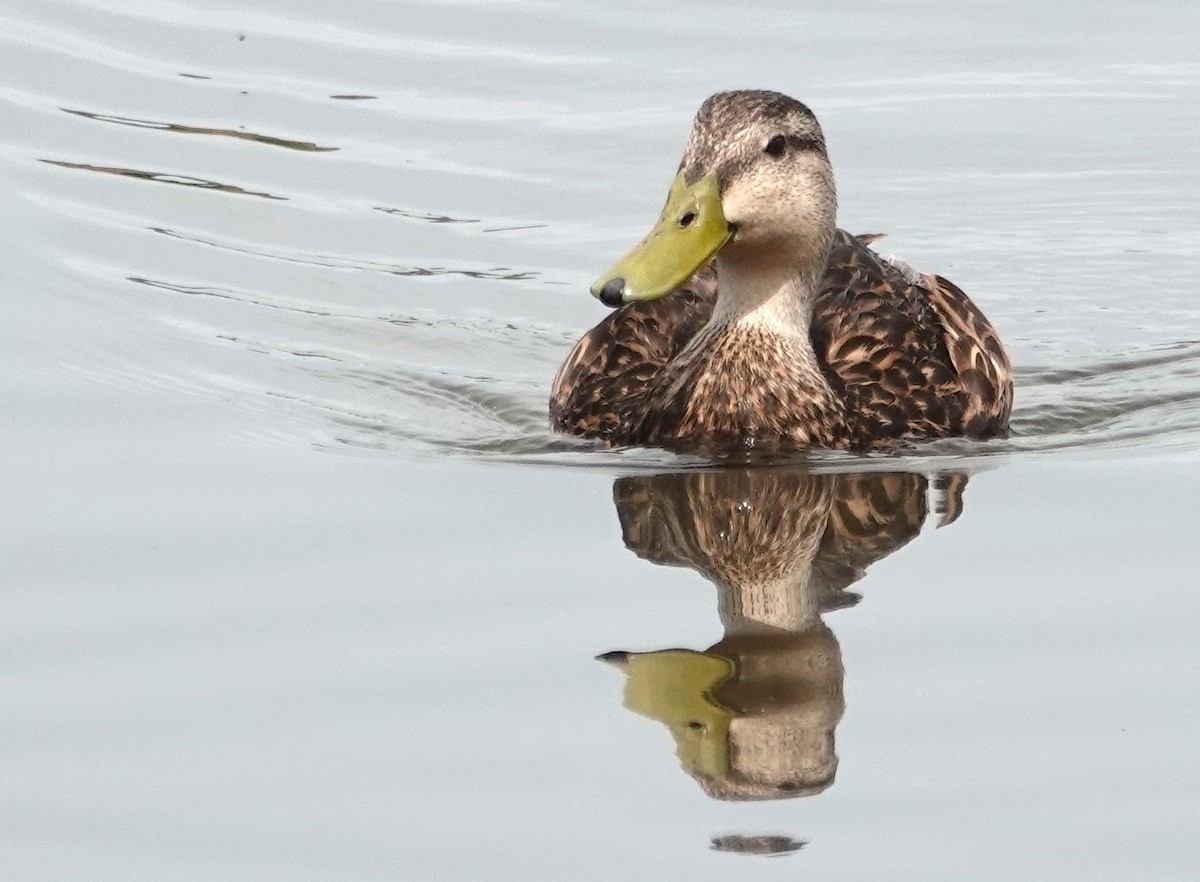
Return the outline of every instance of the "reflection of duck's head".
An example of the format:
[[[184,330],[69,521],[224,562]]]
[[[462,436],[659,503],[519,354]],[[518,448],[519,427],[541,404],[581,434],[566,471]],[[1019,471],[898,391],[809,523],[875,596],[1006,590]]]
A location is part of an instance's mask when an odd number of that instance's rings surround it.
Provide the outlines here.
[[[666,724],[674,739],[681,766],[712,797],[728,800],[760,800],[812,795],[831,785],[837,769],[834,734],[844,708],[842,692],[843,671],[838,643],[828,628],[820,624],[801,633],[760,634],[726,639],[704,653],[678,649],[641,653],[612,652],[600,657],[626,674],[624,705],[639,714]]]
[[[598,657],[623,672],[627,678],[624,694],[624,705],[636,713],[666,724],[676,742],[679,759],[685,771],[702,780],[728,775],[729,765],[728,735],[732,712],[721,703],[717,696],[717,689],[734,674],[733,662],[719,656],[682,649],[671,649],[645,653],[611,652]]]
[[[919,530],[925,515],[925,478],[907,474],[812,475],[796,468],[701,471],[619,479],[613,490],[627,547],[657,564],[693,567],[717,586],[725,637],[705,652],[677,649],[643,653],[614,652],[601,657],[626,673],[625,706],[667,725],[675,739],[682,767],[713,797],[732,800],[774,799],[818,793],[832,783],[836,772],[835,729],[843,713],[843,671],[839,644],[819,613],[855,601],[845,588],[861,577],[867,565],[909,541]]]
[[[844,711],[843,685],[844,675],[840,647],[832,631],[820,621],[798,633],[728,636],[708,651],[734,660],[736,673],[719,692],[720,699],[735,713],[730,725],[730,774],[724,778],[700,782],[707,793],[717,798],[742,800],[783,798],[815,794],[832,785],[838,764],[835,748],[835,731]]]

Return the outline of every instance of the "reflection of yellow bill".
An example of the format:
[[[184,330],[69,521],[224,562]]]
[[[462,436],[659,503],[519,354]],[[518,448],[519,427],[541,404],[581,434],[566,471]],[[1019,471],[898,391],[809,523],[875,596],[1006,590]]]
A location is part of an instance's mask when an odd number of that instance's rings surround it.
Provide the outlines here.
[[[716,690],[734,675],[734,663],[720,656],[680,649],[672,649],[645,653],[609,653],[599,658],[615,666],[628,676],[624,692],[624,705],[635,713],[666,724],[675,740],[680,763],[686,772],[713,779],[725,776],[729,770],[729,726],[734,714],[717,699]]]
[[[673,182],[666,205],[658,222],[645,238],[591,286],[591,293],[608,306],[659,299],[679,288],[694,272],[710,260],[733,234],[723,214],[719,189],[715,174],[710,172],[689,187],[681,170]]]

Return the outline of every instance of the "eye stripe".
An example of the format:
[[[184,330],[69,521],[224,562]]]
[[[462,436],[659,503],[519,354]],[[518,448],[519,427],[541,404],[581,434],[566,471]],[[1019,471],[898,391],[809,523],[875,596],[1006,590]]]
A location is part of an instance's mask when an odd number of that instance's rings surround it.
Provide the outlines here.
[[[783,156],[788,149],[794,152],[815,152],[823,155],[827,155],[823,143],[817,139],[807,138],[797,135],[791,135],[777,134],[769,139],[762,151],[768,155],[777,158]]]
[[[787,141],[789,147],[798,152],[803,152],[810,151],[825,155],[826,151],[824,146],[819,140],[803,138],[799,136],[788,136]]]

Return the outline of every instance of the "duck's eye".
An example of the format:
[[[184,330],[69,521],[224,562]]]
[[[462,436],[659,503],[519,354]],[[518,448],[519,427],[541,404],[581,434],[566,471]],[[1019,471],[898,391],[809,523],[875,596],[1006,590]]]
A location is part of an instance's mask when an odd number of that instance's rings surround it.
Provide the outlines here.
[[[784,135],[780,134],[772,137],[767,143],[764,149],[765,153],[773,157],[777,157],[782,156],[786,148],[786,139]]]

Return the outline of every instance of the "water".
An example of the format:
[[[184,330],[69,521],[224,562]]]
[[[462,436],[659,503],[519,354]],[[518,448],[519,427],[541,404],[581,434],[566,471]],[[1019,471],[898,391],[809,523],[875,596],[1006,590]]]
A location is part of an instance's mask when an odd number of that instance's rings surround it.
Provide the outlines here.
[[[695,878],[1194,879],[1200,872],[1195,826],[1197,699],[1196,501],[1200,496],[1200,330],[1196,198],[1200,192],[1197,13],[1189,7],[982,5],[779,6],[487,3],[9,2],[0,12],[0,177],[6,188],[0,338],[6,514],[0,523],[2,866],[5,878]],[[956,280],[984,306],[1019,368],[1013,439],[997,444],[942,443],[898,456],[816,456],[805,468],[716,472],[656,451],[598,451],[545,430],[548,383],[571,342],[603,313],[584,288],[657,214],[696,104],[715,88],[781,88],[814,107],[830,141],[845,228],[890,233],[881,248]]]

